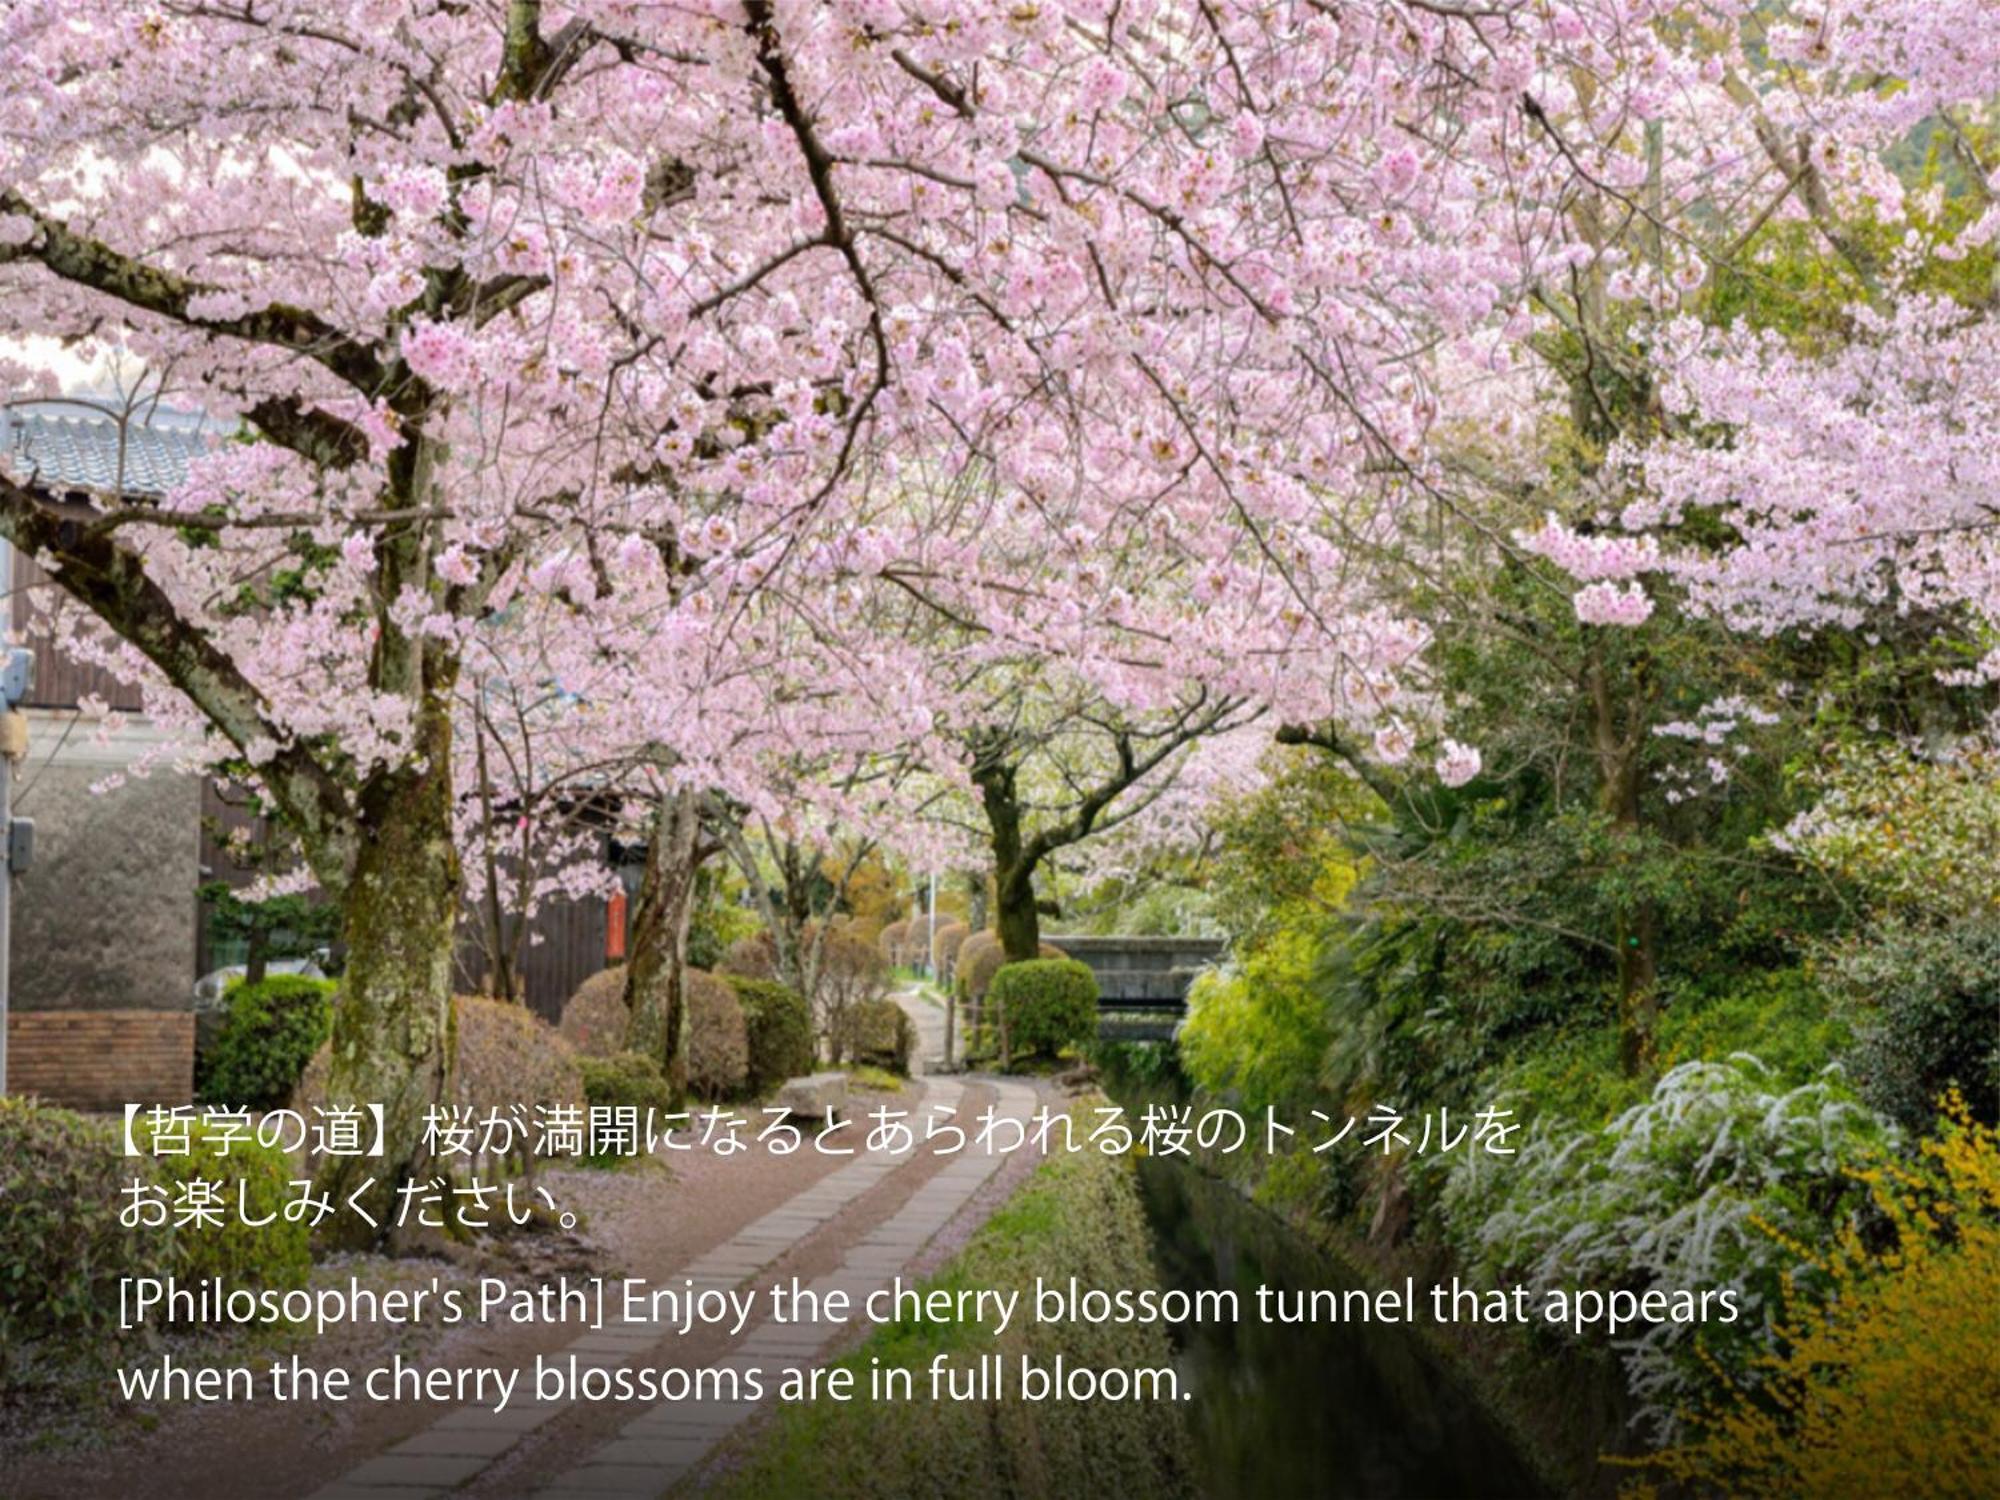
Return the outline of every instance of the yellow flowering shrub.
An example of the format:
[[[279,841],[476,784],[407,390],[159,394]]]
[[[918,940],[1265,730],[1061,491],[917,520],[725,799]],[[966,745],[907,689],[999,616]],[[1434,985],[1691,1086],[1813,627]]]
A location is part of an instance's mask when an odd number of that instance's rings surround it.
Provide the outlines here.
[[[1656,1455],[1647,1463],[1697,1493],[1840,1500],[1898,1493],[1930,1497],[1989,1496],[2000,1491],[2000,1136],[1974,1121],[1956,1098],[1947,1100],[1946,1124],[1915,1166],[1887,1165],[1861,1173],[1894,1235],[1886,1248],[1851,1230],[1826,1251],[1793,1247],[1819,1261],[1839,1289],[1829,1302],[1788,1311],[1757,1392],[1742,1391],[1694,1440]]]

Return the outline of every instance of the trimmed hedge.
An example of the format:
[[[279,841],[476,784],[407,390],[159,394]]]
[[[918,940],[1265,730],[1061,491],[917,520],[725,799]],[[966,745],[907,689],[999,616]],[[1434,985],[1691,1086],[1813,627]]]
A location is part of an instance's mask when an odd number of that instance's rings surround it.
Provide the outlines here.
[[[990,930],[969,935],[958,949],[954,971],[960,998],[977,1004],[983,1001],[994,976],[1006,961],[999,937]],[[1065,958],[1063,951],[1044,941],[1039,948],[1039,957],[1044,960]]]
[[[726,977],[741,977],[769,981],[774,980],[777,972],[776,945],[769,929],[760,928],[729,945],[716,967],[716,973]]]
[[[216,1033],[201,1060],[197,1088],[203,1101],[233,1109],[267,1110],[278,1107],[289,1097],[316,1051],[331,1033],[334,981],[278,973],[253,984],[237,979],[225,993],[226,1009]]]
[[[278,1288],[303,1286],[311,1271],[310,1226],[304,1218],[288,1223],[283,1210],[293,1197],[290,1184],[299,1174],[285,1151],[233,1134],[224,1142],[217,1131],[197,1126],[188,1132],[188,1153],[150,1156],[146,1164],[152,1176],[166,1187],[169,1205],[179,1203],[185,1184],[211,1183],[221,1195],[216,1222],[181,1224],[172,1229],[172,1264],[186,1278],[221,1277],[232,1284],[249,1283]],[[133,1131],[140,1150],[149,1152],[155,1135],[140,1122]],[[150,1244],[155,1265],[166,1230],[152,1230]]]
[[[729,981],[701,970],[689,969],[684,976],[685,1002],[688,1008],[688,1050],[687,1081],[690,1090],[700,1098],[718,1100],[739,1096],[748,1081],[751,1061],[751,1046],[745,1006]]]
[[[880,1067],[907,1077],[916,1042],[916,1030],[911,1018],[894,1000],[885,998],[860,1002],[851,1008],[844,1019],[839,1039],[839,1054],[851,1065]]]
[[[232,1133],[225,1156],[198,1123],[189,1127],[189,1154],[125,1158],[116,1125],[26,1099],[0,1097],[0,1375],[11,1376],[12,1356],[41,1338],[86,1341],[90,1350],[117,1328],[119,1280],[132,1275],[222,1276],[231,1281],[288,1289],[303,1284],[310,1270],[309,1225],[286,1222],[282,1211],[295,1170],[285,1153]],[[120,1223],[124,1188],[136,1176],[164,1187],[169,1223],[126,1228]],[[221,1199],[219,1224],[172,1224],[178,1185],[197,1180],[213,1183]],[[276,1216],[267,1226],[241,1224],[238,1195],[253,1217]],[[143,1151],[151,1136],[142,1118],[134,1134]]]
[[[940,926],[934,935],[930,955],[935,976],[942,982],[951,982],[955,976],[957,959],[961,946],[971,934],[971,927],[965,922],[953,921]]]
[[[120,1225],[121,1188],[127,1179],[115,1134],[108,1124],[20,1097],[0,1097],[0,1368],[5,1366],[7,1352],[30,1340],[53,1335],[84,1336],[118,1323],[118,1282],[122,1275],[165,1270],[156,1231],[129,1230]]]
[[[1094,1036],[1100,988],[1090,967],[1070,958],[1046,958],[1003,965],[996,973],[987,992],[986,1007],[998,1032],[1003,1064],[1021,1057],[1058,1056],[1064,1050],[1086,1044]]]
[[[584,1056],[578,1060],[585,1098],[588,1105],[612,1108],[630,1107],[640,1109],[653,1108],[663,1112],[672,1110],[672,1093],[659,1062],[640,1053],[627,1051],[606,1057]]]
[[[761,1095],[790,1078],[811,1072],[815,1056],[812,1017],[806,1000],[794,990],[775,981],[730,974],[724,976],[740,1000],[747,1028],[749,1059],[747,1086],[753,1092]]]
[[[888,964],[895,965],[904,962],[910,939],[912,924],[909,920],[897,920],[889,923],[883,927],[877,938],[877,950]]]
[[[624,998],[626,971],[622,964],[605,970],[584,981],[564,1007],[559,1024],[559,1032],[580,1056],[603,1058],[614,1056],[624,1051],[630,1013]]]
[[[538,1105],[582,1107],[586,1102],[578,1055],[569,1042],[554,1028],[519,1003],[478,996],[454,997],[456,1047],[455,1092],[447,1103],[472,1110],[482,1118],[489,1109],[508,1115],[517,1104],[532,1110]],[[292,1095],[292,1106],[303,1111],[325,1103],[331,1045],[322,1045]],[[531,1176],[536,1163],[525,1132],[509,1160]],[[475,1169],[490,1165],[482,1156],[471,1163]]]

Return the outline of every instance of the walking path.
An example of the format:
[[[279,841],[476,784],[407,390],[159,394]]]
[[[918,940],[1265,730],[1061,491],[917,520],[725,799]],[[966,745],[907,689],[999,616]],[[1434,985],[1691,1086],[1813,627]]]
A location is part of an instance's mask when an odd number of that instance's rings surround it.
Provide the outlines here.
[[[571,1401],[516,1400],[498,1414],[483,1406],[463,1406],[319,1491],[313,1500],[426,1500],[475,1481],[536,1431],[573,1408]],[[706,1457],[765,1403],[661,1402],[644,1411],[538,1491],[540,1500],[605,1500],[609,1497],[657,1497]],[[841,1213],[896,1172],[934,1161],[928,1153],[873,1151],[855,1158],[681,1269],[696,1291],[740,1289],[757,1281],[785,1256],[813,1240]],[[848,1248],[836,1270],[807,1283],[818,1304],[831,1290],[845,1291],[857,1311],[869,1294],[887,1288],[1006,1161],[968,1145]],[[768,1318],[751,1326],[711,1368],[763,1372],[767,1403],[786,1370],[816,1366],[859,1321],[781,1323]],[[610,1370],[642,1361],[673,1367],[675,1335],[650,1322],[588,1332],[551,1357],[557,1364]],[[918,1128],[937,1111],[958,1109],[965,1085],[943,1078],[918,1081],[913,1118]],[[897,997],[919,1027],[919,1064],[942,1051],[942,1012],[907,993]],[[1032,1086],[995,1081],[995,1115],[1028,1119],[1038,1100]]]

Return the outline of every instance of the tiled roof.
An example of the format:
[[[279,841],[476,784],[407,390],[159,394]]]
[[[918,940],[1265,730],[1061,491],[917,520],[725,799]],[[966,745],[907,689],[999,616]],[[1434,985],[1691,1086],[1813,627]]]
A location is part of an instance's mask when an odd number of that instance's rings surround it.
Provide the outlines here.
[[[162,496],[182,482],[193,459],[209,451],[214,428],[197,415],[154,408],[128,417],[121,423],[115,408],[85,399],[23,403],[0,410],[0,460],[17,479],[30,479],[47,489],[81,489],[138,496]]]

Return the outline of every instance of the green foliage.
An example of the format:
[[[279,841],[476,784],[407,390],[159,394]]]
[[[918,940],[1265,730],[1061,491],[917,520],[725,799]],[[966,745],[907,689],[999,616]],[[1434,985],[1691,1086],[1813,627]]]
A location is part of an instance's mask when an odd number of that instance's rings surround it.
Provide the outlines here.
[[[651,1108],[664,1112],[673,1108],[672,1091],[658,1061],[637,1052],[621,1052],[605,1057],[581,1056],[578,1060],[585,1100],[589,1105],[616,1108],[629,1107],[643,1110]]]
[[[126,1158],[114,1125],[25,1099],[0,1096],[0,1378],[0,1385],[19,1377],[14,1358],[38,1341],[55,1340],[96,1355],[118,1327],[120,1278],[171,1273],[186,1278],[221,1276],[231,1281],[283,1289],[303,1285],[311,1266],[308,1225],[284,1219],[295,1165],[283,1152],[231,1131],[226,1140],[217,1128],[190,1127],[185,1154],[152,1154],[155,1136],[142,1115],[133,1128],[139,1157]],[[135,1177],[164,1189],[169,1212],[188,1221],[127,1228],[120,1223],[125,1188]],[[213,1207],[210,1222],[191,1214],[197,1201]],[[268,1217],[273,1222],[260,1226],[240,1221]]]
[[[258,983],[234,982],[226,992],[226,1010],[219,1028],[203,1059],[197,1087],[203,1100],[228,1107],[267,1110],[284,1104],[316,1051],[330,1034],[335,982],[292,975],[270,975]]]
[[[1452,1166],[1443,1204],[1447,1228],[1462,1254],[1500,1280],[1521,1280],[1539,1290],[1580,1285],[1692,1291],[1728,1287],[1741,1292],[1744,1315],[1734,1324],[1664,1324],[1623,1351],[1631,1387],[1654,1430],[1671,1435],[1692,1408],[1714,1394],[1714,1371],[1748,1381],[1790,1296],[1825,1296],[1832,1288],[1800,1248],[1860,1219],[1870,1198],[1858,1173],[1890,1155],[1896,1134],[1834,1077],[1786,1090],[1754,1056],[1742,1055],[1727,1062],[1689,1062],[1667,1072],[1647,1097],[1602,1129],[1548,1127],[1531,1132],[1513,1161],[1469,1151]]]
[[[1011,1369],[1025,1356],[1046,1367],[1059,1353],[1072,1367],[1154,1369],[1172,1364],[1166,1333],[1157,1326],[1018,1320],[997,1340],[987,1326],[912,1318],[881,1327],[836,1365],[855,1372],[860,1400],[784,1404],[721,1483],[718,1492],[735,1500],[818,1500],[829,1495],[882,1498],[941,1493],[969,1500],[1031,1495],[1185,1496],[1192,1491],[1190,1450],[1178,1403],[1088,1401],[873,1402],[866,1397],[872,1369],[909,1369],[922,1397],[933,1359],[943,1355],[951,1368],[968,1369],[979,1356],[997,1353]],[[1140,1289],[1157,1284],[1135,1181],[1123,1160],[1087,1153],[1050,1160],[922,1290],[1001,1289],[1032,1297],[1036,1280],[1075,1277],[1088,1286]]]
[[[1850,1046],[1851,1032],[1814,976],[1804,966],[1747,973],[1734,979],[1724,994],[1711,998],[1699,992],[1676,996],[1665,1011],[1657,1031],[1658,1062],[1663,1068],[1694,1060],[1721,1061],[1736,1053],[1754,1053],[1777,1081],[1794,1086],[1811,1081]]]
[[[339,906],[322,898],[287,894],[258,901],[245,900],[238,889],[223,881],[205,882],[196,892],[206,911],[211,940],[226,951],[261,946],[267,960],[311,957],[338,938],[341,915]]]
[[[121,1187],[129,1177],[111,1126],[22,1097],[0,1096],[0,1373],[7,1373],[8,1355],[27,1342],[49,1336],[86,1337],[117,1326],[119,1277],[163,1268],[159,1240],[120,1225]]]
[[[310,1226],[304,1218],[288,1223],[284,1207],[296,1197],[289,1184],[301,1174],[284,1151],[235,1134],[225,1136],[216,1126],[197,1126],[189,1132],[186,1154],[154,1154],[146,1164],[151,1174],[167,1188],[170,1203],[179,1203],[183,1194],[215,1193],[217,1200],[212,1220],[180,1223],[171,1231],[172,1268],[184,1278],[221,1277],[231,1284],[250,1283],[279,1289],[303,1285],[311,1269]],[[133,1130],[141,1152],[154,1152],[157,1135],[141,1121]],[[155,1230],[154,1247],[164,1242]]]
[[[1311,932],[1289,929],[1278,932],[1248,954],[1236,972],[1209,971],[1198,977],[1189,995],[1190,1009],[1179,1041],[1188,1077],[1210,1094],[1235,1100],[1250,1110],[1293,1107],[1315,1096],[1329,1038],[1325,1000],[1312,986],[1316,942]]]
[[[704,971],[716,968],[733,945],[750,936],[758,929],[757,916],[738,899],[742,889],[740,878],[725,866],[709,861],[698,868],[687,945],[687,963]]]
[[[908,1015],[895,1000],[884,998],[856,1002],[845,1012],[840,1024],[839,1055],[851,1064],[885,1069],[894,1074],[907,1076],[916,1042],[915,1026]]]
[[[1002,1037],[1003,1062],[1025,1057],[1052,1057],[1087,1044],[1095,1034],[1099,986],[1090,967],[1073,959],[1039,959],[1007,964],[998,969],[987,992],[987,1006]]]
[[[741,1002],[748,1032],[749,1060],[747,1086],[753,1093],[764,1094],[789,1078],[812,1072],[815,1052],[811,1012],[805,998],[789,987],[772,980],[731,973],[725,977]]]
[[[1976,1119],[1990,1124],[2000,1117],[2000,917],[1988,915],[1934,929],[1894,920],[1839,952],[1829,967],[1856,1035],[1849,1066],[1865,1098],[1912,1130],[1925,1129],[1946,1089],[1957,1088]]]

